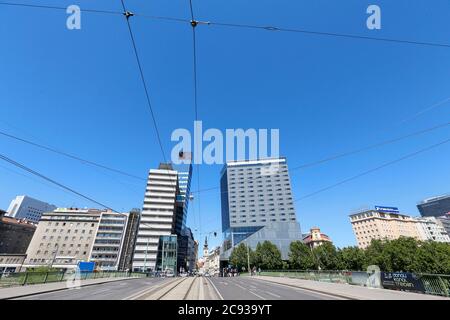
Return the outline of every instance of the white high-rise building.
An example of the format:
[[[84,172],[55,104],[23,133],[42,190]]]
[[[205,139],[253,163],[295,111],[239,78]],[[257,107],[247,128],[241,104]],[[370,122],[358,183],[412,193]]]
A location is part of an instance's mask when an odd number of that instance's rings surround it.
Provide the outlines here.
[[[421,217],[416,219],[417,223],[417,227],[422,238],[422,240],[427,240],[439,242],[443,242],[450,243],[450,238],[448,234],[441,221],[436,218],[437,217],[430,216],[426,217]]]
[[[178,172],[174,170],[170,164],[160,164],[159,169],[151,169],[149,172],[143,207],[140,220],[133,260],[133,270],[155,270],[157,260],[160,237],[172,235],[176,221],[175,220],[176,197],[178,186]]]
[[[17,219],[25,219],[34,223],[38,223],[41,217],[44,212],[50,212],[56,209],[58,207],[24,195],[22,196],[18,196],[13,200],[11,202],[7,211],[7,216],[13,217]]]

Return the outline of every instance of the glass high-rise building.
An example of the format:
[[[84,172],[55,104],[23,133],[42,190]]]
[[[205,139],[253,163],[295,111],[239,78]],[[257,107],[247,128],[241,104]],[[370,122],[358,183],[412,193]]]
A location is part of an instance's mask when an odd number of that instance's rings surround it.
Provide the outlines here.
[[[157,262],[165,260],[161,257],[162,252],[161,248],[165,248],[163,242],[170,244],[171,251],[174,247],[177,251],[176,258],[175,268],[181,267],[185,270],[192,269],[193,265],[190,257],[194,255],[193,249],[194,245],[194,240],[191,232],[186,226],[187,213],[189,198],[192,169],[191,164],[187,170],[177,170],[173,168],[172,164],[167,164],[161,163],[158,169],[150,169],[144,200],[144,203],[139,222],[133,258],[133,270],[155,271],[160,270],[163,266],[167,268],[167,264]],[[171,246],[172,241],[179,242],[175,247]],[[187,268],[188,262],[191,267]]]
[[[443,216],[450,212],[450,195],[442,195],[444,196],[439,196],[431,198],[424,200],[417,205],[417,207],[421,215],[425,217],[430,216],[438,217]]]
[[[273,159],[265,159],[227,162],[222,171],[220,183],[221,191],[222,225],[222,230],[224,238],[223,248],[225,252],[238,244],[242,241],[246,241],[252,247],[256,247],[257,243],[266,240],[272,241],[281,249],[283,257],[287,256],[289,242],[301,239],[300,227],[297,221],[286,158],[275,158]]]

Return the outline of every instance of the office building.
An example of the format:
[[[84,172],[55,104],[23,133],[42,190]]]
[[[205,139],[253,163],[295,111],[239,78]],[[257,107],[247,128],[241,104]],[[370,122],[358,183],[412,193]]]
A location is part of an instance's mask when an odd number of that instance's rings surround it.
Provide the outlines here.
[[[310,229],[310,233],[307,234],[303,236],[303,242],[311,248],[314,248],[321,245],[325,243],[332,243],[330,237],[320,231],[320,228],[316,227],[314,227]]]
[[[35,223],[38,223],[42,214],[45,212],[49,212],[55,210],[56,206],[32,198],[24,195],[22,196],[18,196],[13,200],[11,202],[7,211],[7,215],[14,218],[19,219],[25,219]]]
[[[417,227],[422,240],[426,241],[430,241],[443,242],[450,243],[450,237],[441,221],[435,217],[430,216],[428,217],[424,217],[416,218],[417,223]]]
[[[133,260],[133,270],[147,271],[151,270],[155,271],[157,267],[158,249],[160,247],[160,237],[174,234],[175,224],[176,197],[178,190],[178,173],[174,170],[170,164],[160,164],[158,169],[151,169],[149,172],[143,207],[140,219]],[[174,239],[167,239],[168,242]]]
[[[127,226],[125,232],[124,238],[121,255],[119,263],[119,270],[125,271],[132,270],[133,255],[137,237],[139,225],[140,216],[141,214],[140,209],[132,209],[128,216],[128,221]]]
[[[16,219],[5,215],[6,211],[0,210],[0,254],[23,254],[26,252],[30,242],[36,229],[36,225],[27,220],[20,219]]]
[[[0,278],[4,275],[11,273],[20,272],[21,268],[26,257],[26,255],[24,254],[6,254],[0,253]]]
[[[438,216],[437,219],[445,230],[446,230],[447,234],[449,234],[450,236],[450,213],[446,213],[448,214],[442,216]]]
[[[444,195],[440,196],[434,197],[424,200],[417,205],[418,209],[422,217],[432,216],[436,217],[445,215],[450,212],[450,195]]]
[[[118,270],[121,253],[128,221],[128,214],[117,213],[108,211],[101,212],[99,221],[90,255],[90,261],[96,262],[96,268],[99,270],[103,270],[107,271]]]
[[[303,239],[296,216],[286,158],[276,158],[274,159],[265,159],[228,162],[222,170],[220,179],[222,220],[222,230],[224,237],[222,260],[227,260],[233,247],[244,241],[254,249],[259,242],[267,240],[272,242],[278,246],[284,259],[288,259],[289,246],[291,241]]]
[[[57,268],[70,269],[76,268],[79,261],[89,261],[93,245],[101,218],[102,210],[90,209],[59,208],[51,212],[44,213],[41,218],[27,251],[27,257],[24,264],[25,268],[45,265]]]
[[[186,225],[187,213],[190,196],[190,184],[192,172],[192,164],[186,169],[174,169],[172,165],[161,163],[158,169],[150,169],[144,200],[144,203],[140,219],[133,259],[133,270],[156,271],[165,271],[170,266],[175,268],[172,272],[185,271],[192,271],[195,266],[194,239],[191,231]],[[175,264],[172,263],[172,257],[166,255],[173,251],[174,247],[176,248]],[[175,238],[177,242],[176,246],[172,244]],[[164,250],[167,246],[168,251]]]
[[[419,232],[417,226],[417,222],[413,217],[398,213],[392,210],[387,210],[383,207],[378,207],[374,210],[367,210],[349,215],[355,237],[357,241],[358,247],[363,249],[370,245],[371,240],[376,239],[382,239],[393,240],[402,236],[414,238],[418,240],[422,240],[422,236]]]

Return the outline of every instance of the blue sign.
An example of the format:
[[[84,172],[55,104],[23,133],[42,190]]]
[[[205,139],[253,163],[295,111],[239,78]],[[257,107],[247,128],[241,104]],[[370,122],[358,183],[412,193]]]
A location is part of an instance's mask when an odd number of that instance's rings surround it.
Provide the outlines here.
[[[95,268],[95,262],[79,262],[78,265],[79,271],[82,272],[93,272]]]
[[[424,285],[422,281],[418,276],[413,273],[403,272],[381,272],[381,280],[383,288],[387,289],[407,291],[411,291],[416,292],[425,293],[425,289]]]
[[[399,209],[396,207],[391,207],[379,206],[375,206],[375,210],[382,212],[391,213],[399,213]]]

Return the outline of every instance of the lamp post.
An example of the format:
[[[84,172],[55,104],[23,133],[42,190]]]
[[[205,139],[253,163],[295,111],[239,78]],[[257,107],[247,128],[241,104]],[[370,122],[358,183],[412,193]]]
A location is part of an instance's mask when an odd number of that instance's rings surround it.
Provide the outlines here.
[[[249,248],[250,250],[248,243],[247,244],[247,255],[248,269],[249,275],[252,276],[252,274],[250,268],[250,252]]]
[[[143,272],[146,272],[147,263],[147,259],[149,243],[150,237],[147,237],[146,247],[144,259]],[[145,223],[143,223],[141,224],[147,227],[151,230],[152,228],[151,226]]]

